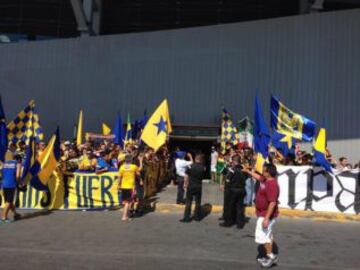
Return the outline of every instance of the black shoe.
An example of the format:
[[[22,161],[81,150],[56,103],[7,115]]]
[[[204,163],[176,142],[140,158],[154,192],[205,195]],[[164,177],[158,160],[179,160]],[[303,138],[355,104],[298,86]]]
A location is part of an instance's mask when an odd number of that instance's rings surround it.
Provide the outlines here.
[[[231,227],[234,225],[230,224],[223,222],[224,223],[220,223],[219,226],[224,227],[228,227],[226,228]]]
[[[185,219],[181,219],[180,222],[185,223],[190,223],[191,221],[191,219],[187,219],[183,218]]]
[[[221,217],[217,219],[220,221],[223,221],[224,219],[225,218]]]
[[[14,216],[14,221],[16,221],[20,219],[21,219],[22,216],[20,214],[16,213]]]
[[[237,224],[236,228],[237,226],[237,229],[243,229],[245,227],[245,223],[240,223],[242,224]]]

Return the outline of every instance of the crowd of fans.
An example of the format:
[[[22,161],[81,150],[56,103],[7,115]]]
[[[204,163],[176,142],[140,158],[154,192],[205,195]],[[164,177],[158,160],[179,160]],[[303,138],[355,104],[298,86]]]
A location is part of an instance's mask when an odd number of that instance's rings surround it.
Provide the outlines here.
[[[254,167],[256,159],[256,154],[253,149],[243,144],[240,144],[236,146],[232,146],[231,144],[226,144],[226,151],[220,151],[220,147],[213,147],[212,152],[211,164],[212,178],[214,179],[215,171],[216,173],[216,166],[218,172],[222,167],[231,161],[231,157],[235,155],[239,155],[241,157],[242,163],[244,167]],[[285,156],[280,149],[276,149],[275,147],[270,147],[269,152],[269,162],[276,165],[297,166],[304,166],[317,165],[313,158],[313,154],[305,151],[301,149],[301,144],[297,143],[292,151],[291,151]],[[334,158],[330,151],[327,148],[326,153],[326,158],[333,168],[341,171],[353,169],[360,168],[360,162],[356,164],[352,165],[345,156],[338,159]]]
[[[167,147],[165,145],[159,150],[156,153],[150,148],[136,140],[127,143],[125,147],[112,143],[114,142],[103,140],[87,140],[84,144],[78,145],[74,142],[68,141],[62,142],[60,146],[60,151],[61,155],[59,165],[61,171],[65,173],[78,172],[90,172],[101,173],[118,170],[125,161],[126,155],[131,155],[134,164],[138,165],[143,161],[144,172],[147,165],[160,160],[167,161],[169,156]],[[20,142],[16,144],[12,143],[9,144],[8,152],[18,155],[24,159],[26,148],[24,142]],[[38,156],[45,150],[46,146],[45,142],[41,142],[36,145],[35,155]]]

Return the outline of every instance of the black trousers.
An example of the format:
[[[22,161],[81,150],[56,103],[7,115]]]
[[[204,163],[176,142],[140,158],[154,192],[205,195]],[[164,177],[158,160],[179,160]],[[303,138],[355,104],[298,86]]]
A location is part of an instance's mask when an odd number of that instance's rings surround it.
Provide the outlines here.
[[[245,222],[245,210],[244,199],[246,195],[246,191],[241,189],[230,189],[227,198],[226,208],[224,210],[224,222],[229,225],[238,224],[236,225],[242,226]]]
[[[184,177],[182,177],[178,175],[177,178],[177,196],[176,203],[183,203],[184,201]]]
[[[229,203],[230,189],[229,187],[225,185],[224,188],[223,205],[223,212],[222,217],[224,220],[225,216],[225,211],[226,213],[228,206],[229,208]]]
[[[191,213],[192,201],[195,200],[195,204],[194,219],[196,220],[200,220],[201,218],[201,205],[202,189],[200,188],[190,188],[187,190],[184,217],[185,220],[189,220],[191,217]]]

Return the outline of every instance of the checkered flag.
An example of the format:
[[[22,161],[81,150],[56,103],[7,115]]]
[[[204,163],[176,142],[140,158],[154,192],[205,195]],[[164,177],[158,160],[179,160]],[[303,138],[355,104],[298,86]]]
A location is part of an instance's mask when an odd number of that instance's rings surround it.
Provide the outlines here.
[[[34,137],[36,142],[42,141],[44,137],[43,131],[40,125],[39,117],[35,109],[35,102],[32,100],[25,109],[21,111],[13,121],[9,123],[7,127],[8,131],[8,140],[16,144],[19,141],[23,141],[27,146],[30,142],[31,137]]]
[[[235,126],[232,121],[230,114],[224,109],[223,110],[222,118],[221,131],[221,151],[224,153],[226,150],[226,143],[231,143],[232,145],[236,145],[238,144],[240,139],[239,134]]]

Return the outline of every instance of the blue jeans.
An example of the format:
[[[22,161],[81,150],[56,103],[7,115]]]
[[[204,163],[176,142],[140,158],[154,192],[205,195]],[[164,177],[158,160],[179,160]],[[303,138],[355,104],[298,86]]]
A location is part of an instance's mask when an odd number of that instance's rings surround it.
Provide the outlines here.
[[[246,195],[244,199],[244,204],[248,205],[252,205],[253,204],[254,194],[254,186],[255,188],[254,182],[252,178],[248,178],[246,181],[246,185],[245,187],[246,191]]]
[[[184,177],[178,176],[177,177],[177,196],[176,203],[183,203],[185,202],[184,195]]]

